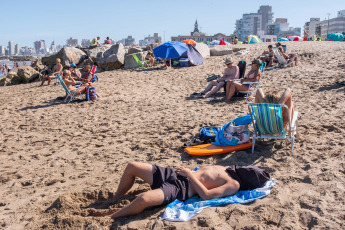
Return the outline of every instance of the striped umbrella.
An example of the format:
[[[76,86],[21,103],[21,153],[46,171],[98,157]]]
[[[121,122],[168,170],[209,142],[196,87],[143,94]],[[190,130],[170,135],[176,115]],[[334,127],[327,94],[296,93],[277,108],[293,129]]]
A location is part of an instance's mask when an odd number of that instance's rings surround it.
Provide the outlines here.
[[[287,38],[291,41],[303,41],[303,38],[299,36],[290,36]]]

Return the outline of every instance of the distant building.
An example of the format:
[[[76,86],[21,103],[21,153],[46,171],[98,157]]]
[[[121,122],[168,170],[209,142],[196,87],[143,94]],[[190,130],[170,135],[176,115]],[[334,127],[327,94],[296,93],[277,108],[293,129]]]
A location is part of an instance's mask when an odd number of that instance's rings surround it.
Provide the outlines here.
[[[117,43],[121,43],[125,46],[128,46],[135,45],[135,38],[133,38],[133,37],[129,35],[127,38],[119,40],[118,42],[117,40]]]
[[[20,53],[20,49],[19,44],[16,44],[15,47],[15,53],[14,51],[15,55],[19,55]]]
[[[89,39],[82,39],[81,44],[82,47],[89,47],[91,44],[91,40]]]
[[[9,41],[8,50],[9,48],[9,56],[11,56],[15,54],[15,46],[13,41]]]
[[[159,35],[158,37],[158,33],[154,33],[153,37],[152,35],[151,37],[150,35],[146,37],[142,40],[139,40],[139,46],[147,46],[151,44],[157,43],[161,43],[162,41],[162,39]]]
[[[184,35],[172,36],[171,39],[173,41],[182,41],[187,39],[191,39],[197,42],[204,42],[208,41],[211,42],[214,40],[221,40],[221,39],[227,42],[232,43],[234,39],[234,36],[229,36],[222,33],[218,33],[212,36],[210,36],[205,33],[200,32],[199,28],[198,30],[198,25],[197,20],[194,25],[194,31],[190,33],[192,34],[190,35]]]
[[[33,55],[35,52],[34,48],[29,47],[25,46],[24,48],[23,46],[20,50],[20,55]]]
[[[77,39],[75,39],[71,37],[72,38],[70,38],[66,40],[66,45],[68,46],[75,47],[79,46],[79,40]]]
[[[341,10],[343,11],[338,11],[338,13],[337,17],[332,19],[326,20],[320,22],[321,32],[321,37],[325,39],[327,38],[327,34],[334,33],[345,33],[345,10]]]
[[[57,51],[55,43],[55,41],[52,41],[52,43],[50,49],[51,54],[52,53],[56,53]]]
[[[236,21],[236,28],[234,33],[238,38],[238,39],[242,41],[246,41],[248,36],[252,34],[255,35],[262,34],[266,33],[265,32],[267,24],[272,23],[273,21],[273,16],[272,7],[267,5],[265,6],[260,6],[260,7],[257,13],[255,13],[243,14],[242,18]]]
[[[58,45],[56,47],[58,53],[63,47],[62,45]]]
[[[41,51],[39,50],[44,50],[45,48],[45,41],[43,40],[39,40],[41,41],[35,41],[34,43],[34,47],[37,54]]]
[[[310,21],[305,23],[304,27],[304,31],[309,34],[310,37],[313,37],[315,35],[321,36],[321,29],[320,18],[310,18]]]
[[[5,54],[6,47],[4,46],[0,46],[0,55],[2,56],[6,55]]]

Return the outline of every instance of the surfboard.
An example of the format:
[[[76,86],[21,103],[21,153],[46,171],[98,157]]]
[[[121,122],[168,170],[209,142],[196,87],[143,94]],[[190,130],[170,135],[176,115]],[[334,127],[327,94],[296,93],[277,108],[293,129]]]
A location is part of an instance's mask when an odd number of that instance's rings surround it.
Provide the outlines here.
[[[188,154],[200,156],[216,155],[219,154],[227,153],[240,150],[248,149],[252,147],[252,143],[250,142],[242,144],[233,146],[221,146],[210,144],[206,144],[198,145],[190,147],[185,148],[185,150]]]

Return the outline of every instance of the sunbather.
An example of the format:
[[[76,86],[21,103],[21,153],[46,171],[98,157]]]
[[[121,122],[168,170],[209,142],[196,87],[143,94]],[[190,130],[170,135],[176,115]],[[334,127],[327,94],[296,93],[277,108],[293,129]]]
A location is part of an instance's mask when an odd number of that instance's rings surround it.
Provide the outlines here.
[[[81,74],[79,70],[77,69],[75,64],[73,63],[71,64],[70,65],[70,70],[72,78],[77,79],[81,78]]]
[[[56,60],[56,64],[50,74],[45,75],[42,80],[41,85],[42,86],[47,79],[48,81],[48,85],[50,85],[52,79],[56,78],[55,74],[61,73],[63,69],[63,66],[61,65],[61,61],[58,57]]]
[[[265,51],[261,54],[263,55],[257,58],[259,59],[266,62],[267,63],[266,67],[270,67],[272,66],[274,61],[274,57],[273,46],[271,45],[268,46],[268,51]]]
[[[259,69],[260,65],[260,61],[256,59],[252,62],[252,68],[245,78],[241,79],[241,81],[240,82],[236,81],[228,81],[226,87],[226,97],[225,101],[230,101],[236,90],[237,91],[248,91],[248,89],[251,91],[255,90],[251,87],[250,88],[250,84],[243,84],[243,82],[258,82],[261,76],[261,72]]]
[[[298,65],[298,58],[296,54],[291,54],[289,55],[285,54],[285,53],[282,46],[278,46],[277,49],[281,56],[282,56],[288,61],[293,58],[294,58],[295,67],[296,66]],[[292,63],[289,65],[291,66],[294,64]]]
[[[229,196],[234,194],[239,190],[245,190],[258,188],[263,186],[269,178],[269,174],[265,171],[255,166],[242,167],[240,166],[232,166],[228,167],[215,165],[203,167],[196,171],[181,167],[176,170],[169,167],[166,168],[155,165],[151,165],[146,163],[132,162],[127,164],[114,197],[118,197],[126,194],[134,184],[136,177],[139,177],[151,186],[152,190],[140,194],[133,202],[119,210],[107,213],[107,215],[113,214],[111,217],[115,219],[119,217],[140,214],[145,208],[156,206],[165,205],[177,199],[183,201],[195,195],[199,195],[204,200]]]
[[[239,77],[239,67],[235,65],[233,65],[233,61],[232,58],[226,58],[226,59],[224,63],[227,67],[224,72],[224,75],[216,80],[211,81],[204,91],[197,95],[198,96],[206,98],[212,97],[211,96],[219,91],[224,85],[227,81],[240,78]],[[205,93],[210,92],[207,94]],[[213,87],[213,91],[212,89]]]
[[[91,72],[91,65],[89,64],[85,64],[83,68],[84,72],[81,76],[81,77],[74,80],[81,81],[82,81],[84,86],[85,85],[87,84],[92,80],[93,74]]]
[[[148,53],[147,57],[151,67],[155,64],[155,59],[154,54],[150,52],[151,53]]]
[[[276,91],[271,92],[266,94],[265,96],[261,88],[257,90],[257,91],[255,99],[255,103],[262,103],[277,104],[281,104],[286,105],[289,109],[290,118],[292,119],[294,112],[294,106],[292,100],[292,93],[290,89],[291,88],[286,88],[286,89],[282,95],[280,96],[278,92]],[[289,124],[288,116],[285,108],[282,108],[283,118],[283,124],[286,129],[288,122]]]
[[[77,88],[73,86],[76,85],[76,81],[74,79],[71,75],[71,71],[67,70],[64,70],[63,73],[63,80],[65,84],[68,89],[75,89]],[[81,87],[75,94],[75,96],[82,94],[86,93],[85,92],[85,87]],[[67,94],[66,95],[67,97]]]

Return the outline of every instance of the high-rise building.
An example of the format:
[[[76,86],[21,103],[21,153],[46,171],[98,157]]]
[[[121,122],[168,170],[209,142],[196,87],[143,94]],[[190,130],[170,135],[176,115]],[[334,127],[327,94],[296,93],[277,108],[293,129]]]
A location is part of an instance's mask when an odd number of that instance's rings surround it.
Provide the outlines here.
[[[20,53],[20,49],[19,44],[16,44],[15,47],[15,55],[19,55]]]
[[[13,41],[9,41],[8,50],[9,48],[9,56],[16,54],[15,53],[15,46]]]
[[[4,46],[0,46],[0,55],[2,56],[6,55],[5,54],[6,47]]]
[[[71,37],[72,38],[67,39],[66,43],[68,47],[69,46],[75,47],[79,46],[79,40],[77,39],[75,39]]]
[[[136,44],[135,43],[135,38],[133,38],[133,37],[129,35],[128,37],[124,39],[125,44],[123,45],[128,46]]]
[[[247,37],[252,34],[254,35],[263,34],[265,33],[266,28],[267,24],[272,23],[273,19],[273,16],[272,7],[267,5],[268,6],[260,6],[260,8],[257,13],[255,13],[243,14],[242,18],[236,21],[236,29],[234,33],[238,38],[239,40],[243,41],[247,40]]]
[[[327,38],[327,34],[334,33],[345,33],[345,10],[341,10],[343,11],[338,11],[338,14],[336,18],[328,19],[330,20],[325,20],[320,22],[321,32],[321,37],[325,39]]]
[[[320,18],[310,18],[310,21],[305,23],[304,27],[304,31],[309,34],[309,36],[313,37],[315,35],[321,35]]]
[[[151,37],[150,35],[146,37],[142,40],[139,41],[139,46],[145,46],[156,43],[161,43],[162,41],[162,39],[159,35],[158,37],[158,33],[154,33],[153,37],[152,35]]]
[[[41,41],[35,41],[34,43],[34,47],[37,54],[41,51],[39,50],[44,50],[45,48],[45,41],[43,40],[39,40]]]
[[[91,44],[91,40],[89,39],[82,39],[81,46],[84,47],[89,47]]]
[[[53,41],[51,45],[50,50],[52,53],[56,53],[57,51],[55,43],[55,41]]]
[[[301,34],[301,28],[297,27],[296,28],[292,27],[289,27],[288,19],[286,18],[276,18],[275,22],[272,23],[268,23],[266,27],[266,35],[275,35],[279,37],[282,37],[295,35],[300,36]]]

